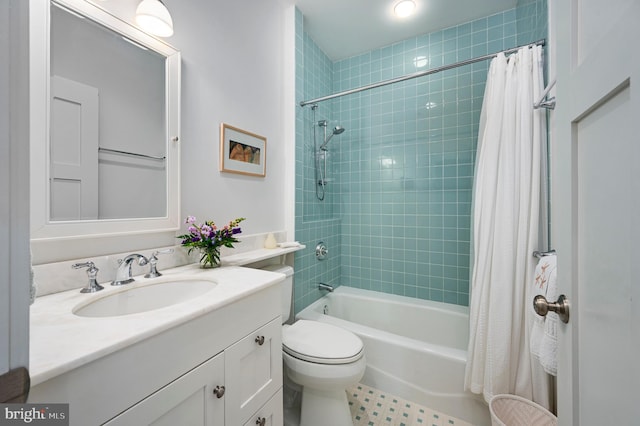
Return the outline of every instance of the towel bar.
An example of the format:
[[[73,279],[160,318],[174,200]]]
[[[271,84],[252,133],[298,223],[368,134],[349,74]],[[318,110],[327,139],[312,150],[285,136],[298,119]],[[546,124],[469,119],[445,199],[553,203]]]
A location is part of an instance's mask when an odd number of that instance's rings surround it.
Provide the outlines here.
[[[533,256],[539,259],[543,257],[556,254],[556,250],[554,249],[547,251],[535,251],[533,252]]]

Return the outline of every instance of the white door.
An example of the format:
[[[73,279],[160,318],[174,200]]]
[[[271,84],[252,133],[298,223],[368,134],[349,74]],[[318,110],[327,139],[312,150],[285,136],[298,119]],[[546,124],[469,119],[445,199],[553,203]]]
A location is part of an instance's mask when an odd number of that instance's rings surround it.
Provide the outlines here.
[[[98,89],[54,75],[51,79],[51,95],[50,158],[51,163],[50,176],[50,220],[59,221],[59,220],[98,219],[98,209]]]
[[[640,425],[640,232],[640,97],[640,3],[636,0],[557,0],[556,16],[557,46],[557,87],[556,132],[552,145],[553,216],[552,221],[558,258],[558,283],[560,292],[568,296],[571,304],[571,321],[559,329],[558,414],[560,425]]]

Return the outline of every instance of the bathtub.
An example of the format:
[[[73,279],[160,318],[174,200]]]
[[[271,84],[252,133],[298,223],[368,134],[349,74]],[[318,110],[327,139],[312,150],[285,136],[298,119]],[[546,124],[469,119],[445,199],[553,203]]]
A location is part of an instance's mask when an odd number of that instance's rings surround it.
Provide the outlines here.
[[[491,424],[488,407],[482,398],[463,390],[468,338],[468,308],[460,306],[341,286],[334,291],[310,305],[299,313],[295,318],[321,321],[342,327],[356,333],[364,342],[367,367],[362,383],[409,400],[476,425],[487,426]]]

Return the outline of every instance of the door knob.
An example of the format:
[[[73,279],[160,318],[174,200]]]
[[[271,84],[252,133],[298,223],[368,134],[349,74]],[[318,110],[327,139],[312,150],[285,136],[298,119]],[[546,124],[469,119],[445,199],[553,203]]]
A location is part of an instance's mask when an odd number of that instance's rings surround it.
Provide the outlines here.
[[[533,303],[534,309],[537,314],[541,316],[546,316],[549,311],[557,313],[559,317],[563,323],[569,323],[569,301],[565,295],[560,295],[556,302],[548,302],[543,295],[538,295],[534,297]]]

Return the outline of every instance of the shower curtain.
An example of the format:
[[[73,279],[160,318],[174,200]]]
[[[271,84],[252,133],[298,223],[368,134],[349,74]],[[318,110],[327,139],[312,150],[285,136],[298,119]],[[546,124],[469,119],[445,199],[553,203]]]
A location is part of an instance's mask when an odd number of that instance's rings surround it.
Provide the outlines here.
[[[542,51],[540,46],[522,49],[508,58],[502,53],[492,60],[488,74],[480,120],[473,197],[473,231],[470,315],[470,337],[464,388],[482,395],[488,403],[493,395],[505,393],[518,395],[550,408],[550,379],[530,353],[529,336],[534,314],[528,297],[536,263],[531,252],[546,248],[546,196],[544,191],[546,156],[546,120],[544,111],[533,109],[533,104],[542,95]]]

